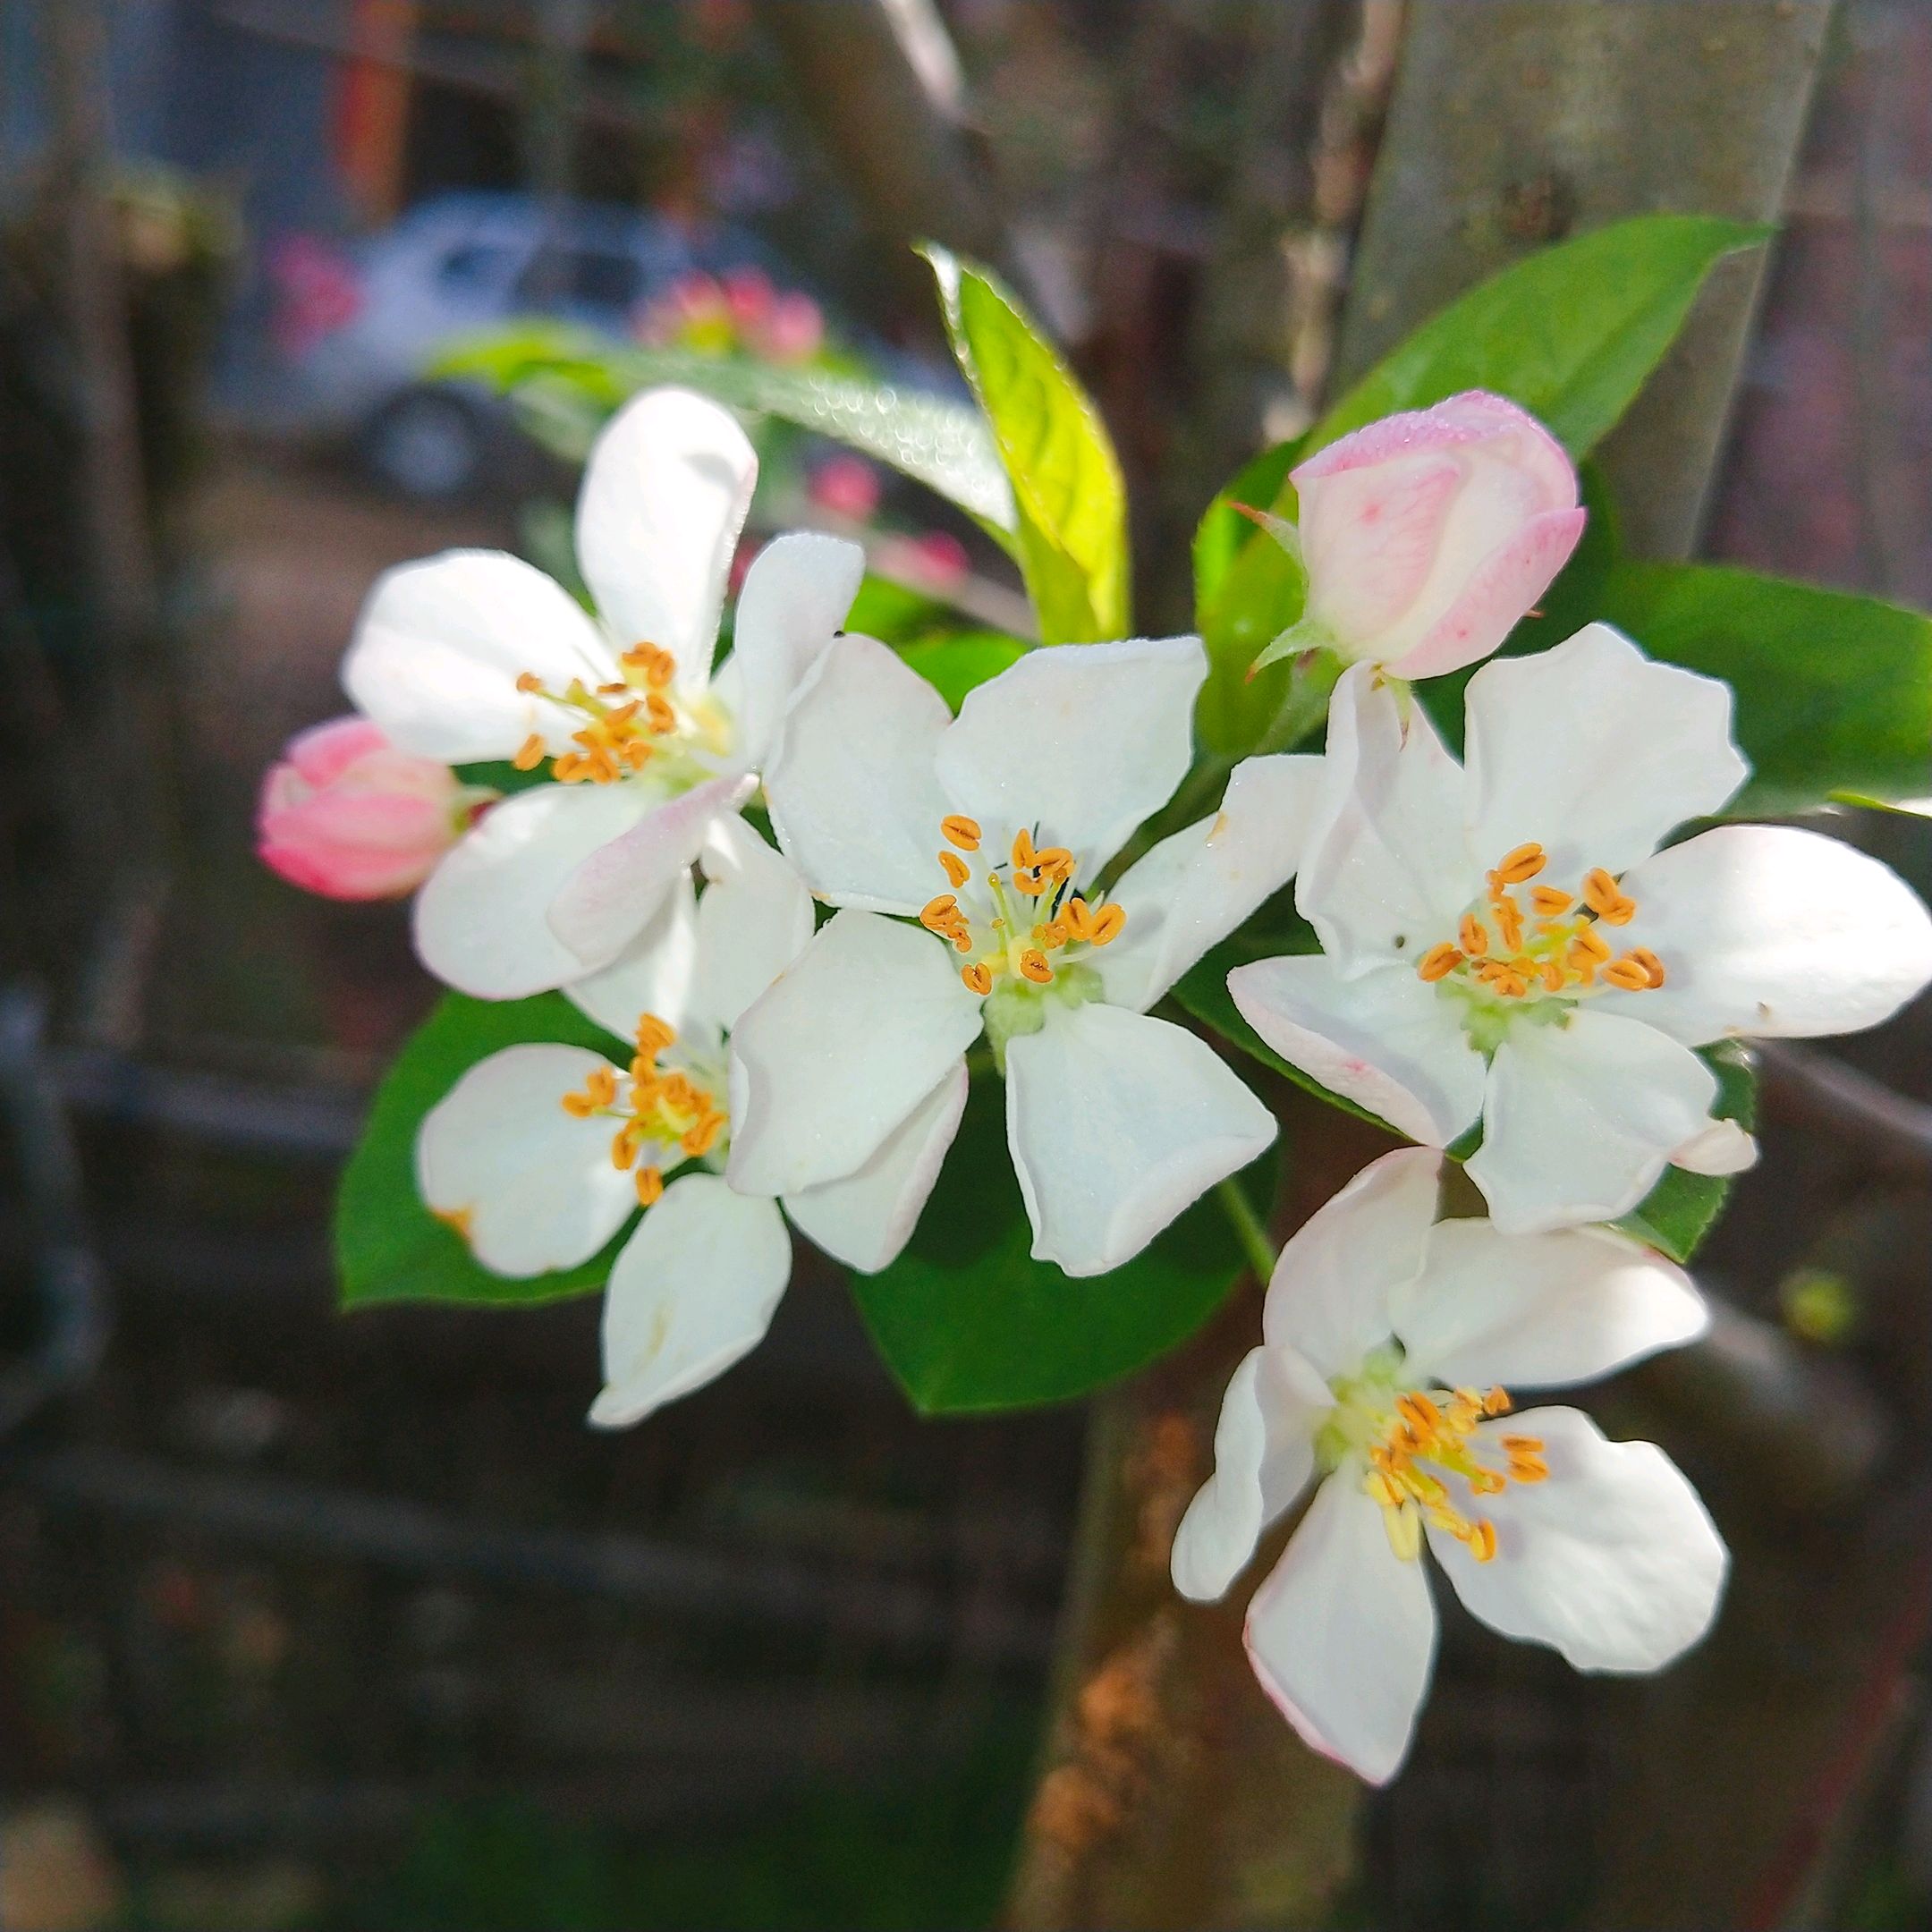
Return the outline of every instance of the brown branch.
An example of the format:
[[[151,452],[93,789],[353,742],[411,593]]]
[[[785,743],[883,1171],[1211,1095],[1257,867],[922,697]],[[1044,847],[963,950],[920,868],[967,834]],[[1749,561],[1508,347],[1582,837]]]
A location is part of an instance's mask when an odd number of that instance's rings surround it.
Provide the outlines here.
[[[1825,1134],[1858,1148],[1885,1174],[1921,1182],[1932,1177],[1932,1107],[1899,1094],[1870,1076],[1822,1053],[1778,1042],[1758,1046],[1761,1091],[1767,1113],[1774,1119]]]

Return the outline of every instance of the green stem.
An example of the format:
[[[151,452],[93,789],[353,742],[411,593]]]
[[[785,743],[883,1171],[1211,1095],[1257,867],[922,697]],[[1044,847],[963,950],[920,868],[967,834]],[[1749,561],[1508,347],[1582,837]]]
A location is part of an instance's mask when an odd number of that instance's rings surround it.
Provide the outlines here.
[[[1257,1282],[1265,1287],[1271,1277],[1278,1258],[1265,1223],[1246,1195],[1237,1176],[1231,1176],[1218,1183],[1215,1192],[1240,1242]]]

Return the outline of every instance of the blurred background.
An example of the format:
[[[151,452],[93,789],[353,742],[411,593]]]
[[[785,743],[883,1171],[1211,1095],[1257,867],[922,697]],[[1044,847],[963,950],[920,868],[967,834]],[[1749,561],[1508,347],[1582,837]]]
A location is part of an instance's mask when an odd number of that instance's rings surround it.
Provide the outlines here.
[[[435,993],[409,954],[405,911],[305,898],[255,862],[254,792],[286,736],[343,708],[335,668],[375,574],[447,545],[505,546],[564,571],[576,461],[606,400],[503,376],[533,339],[659,349],[961,394],[910,238],[929,233],[996,262],[1071,352],[1120,443],[1136,505],[1143,625],[1184,628],[1192,518],[1247,455],[1303,428],[1365,312],[1350,288],[1378,153],[1421,139],[1414,35],[1436,0],[0,0],[0,1927],[28,1928],[986,1925],[1000,1913],[1047,1707],[1088,1425],[1080,1411],[921,1426],[874,1358],[840,1283],[805,1257],[768,1344],[728,1378],[628,1436],[592,1436],[597,1306],[334,1312],[329,1199],[374,1079]],[[1604,1412],[1664,1435],[1740,1547],[1740,1580],[1716,1640],[1658,1685],[1595,1684],[1450,1623],[1440,1690],[1404,1780],[1329,1822],[1334,1867],[1313,1891],[1258,1879],[1241,1924],[1661,1924],[1719,1863],[1740,1923],[1912,1927],[1932,1922],[1932,1731],[1926,1700],[1932,1409],[1932,1017],[1923,1004],[1878,1033],[1767,1067],[1767,1150],[1701,1265],[1733,1311],[1684,1370],[1625,1378]],[[1719,105],[1787,148],[1754,191],[1783,222],[1709,491],[1683,513],[1707,556],[1932,603],[1932,14],[1917,5],[1545,0],[1549,14],[1670,16],[1674,64],[1724,58],[1772,14],[1811,31],[1802,80],[1741,68]],[[769,418],[755,420],[764,470],[750,539],[803,523],[863,537],[877,626],[895,637],[1027,623],[1014,578],[971,526],[911,483]],[[1603,217],[1602,194],[1523,162],[1493,233],[1441,238],[1493,262]],[[1927,823],[1848,813],[1842,829],[1932,890]],[[1462,0],[1463,58],[1521,6]],[[1694,164],[1641,205],[1707,206]],[[1655,131],[1608,124],[1574,136],[1614,156]]]

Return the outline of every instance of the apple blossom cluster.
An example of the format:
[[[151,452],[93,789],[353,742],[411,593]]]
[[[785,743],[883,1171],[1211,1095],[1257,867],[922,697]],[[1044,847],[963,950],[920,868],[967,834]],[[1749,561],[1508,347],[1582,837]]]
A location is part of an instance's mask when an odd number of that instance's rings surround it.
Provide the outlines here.
[[[487,1000],[561,989],[613,1044],[512,1046],[472,1066],[421,1123],[419,1191],[487,1270],[524,1277],[589,1263],[634,1222],[608,1272],[596,1424],[622,1427],[708,1382],[758,1343],[790,1277],[792,1230],[861,1273],[896,1259],[945,1172],[974,1075],[1003,1083],[1007,1141],[1037,1259],[1075,1277],[1109,1275],[1275,1140],[1275,1117],[1202,1034],[1157,1009],[1179,979],[1288,886],[1312,943],[1235,968],[1227,992],[1273,1053],[1416,1145],[1376,1161],[1290,1240],[1267,1282],[1260,1341],[1227,1388],[1208,1480],[1174,1540],[1174,1583],[1194,1599],[1225,1592],[1270,1524],[1313,1495],[1247,1618],[1259,1681],[1309,1743],[1379,1781],[1399,1767],[1429,1677],[1436,1633],[1431,1563],[1479,1619],[1593,1672],[1655,1670],[1696,1642],[1716,1614],[1727,1555],[1691,1486],[1654,1445],[1609,1442],[1575,1409],[1520,1404],[1697,1338],[1708,1315],[1682,1269],[1614,1228],[1671,1166],[1725,1174],[1756,1157],[1699,1047],[1871,1027],[1932,981],[1932,916],[1894,874],[1845,843],[1792,826],[1711,826],[1746,778],[1725,684],[1658,661],[1602,623],[1534,656],[1494,658],[1468,682],[1462,758],[1446,748],[1412,682],[1491,658],[1570,555],[1584,518],[1563,449],[1513,403],[1479,393],[1368,425],[1293,471],[1301,522],[1260,519],[1306,570],[1306,615],[1263,655],[1325,650],[1343,661],[1320,754],[1253,756],[1232,767],[1216,809],[1158,838],[1150,832],[1196,767],[1192,716],[1208,660],[1192,636],[1043,647],[949,704],[893,648],[841,629],[863,572],[854,545],[782,535],[750,564],[721,668],[712,661],[756,462],[731,415],[688,392],[659,389],[626,406],[591,453],[576,514],[577,558],[596,611],[512,556],[459,551],[389,572],[370,594],[343,670],[359,716],[299,738],[263,795],[262,855],[297,884],[344,897],[416,893],[417,951],[439,979]],[[1447,1149],[1487,1203],[1487,1218],[1438,1217]],[[775,844],[741,816],[759,801]]]

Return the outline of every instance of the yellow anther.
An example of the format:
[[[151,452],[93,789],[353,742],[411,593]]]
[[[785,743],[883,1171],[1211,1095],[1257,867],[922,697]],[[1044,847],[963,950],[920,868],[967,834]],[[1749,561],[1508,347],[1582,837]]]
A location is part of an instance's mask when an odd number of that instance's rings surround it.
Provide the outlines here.
[[[1488,952],[1489,941],[1487,928],[1472,914],[1464,914],[1459,927],[1459,943],[1463,953],[1472,959],[1480,959]]]
[[[609,1066],[603,1066],[593,1072],[587,1079],[585,1089],[597,1106],[608,1106],[615,1097],[616,1075]]]
[[[1028,980],[1039,985],[1050,985],[1054,979],[1053,970],[1044,953],[1036,948],[1030,948],[1022,952],[1020,962],[1020,971]]]
[[[1553,994],[1561,994],[1569,982],[1563,964],[1553,958],[1542,962],[1539,970],[1544,988]]]
[[[1051,881],[1040,872],[1015,870],[1013,875],[1013,884],[1017,890],[1030,897],[1039,897],[1046,892]]]
[[[575,1092],[571,1092],[562,1096],[561,1104],[564,1111],[576,1118],[588,1118],[595,1110],[595,1105],[587,1096]]]
[[[1601,867],[1591,870],[1583,880],[1582,896],[1587,906],[1599,918],[1614,925],[1627,923],[1637,909],[1635,902],[1625,896],[1612,875]]]
[[[931,930],[942,933],[959,919],[958,901],[953,894],[940,894],[928,902],[918,915],[920,923]]]
[[[714,1110],[706,1112],[680,1139],[681,1150],[689,1157],[697,1158],[708,1154],[716,1143],[726,1123],[724,1115]]]
[[[1464,1540],[1474,1560],[1480,1563],[1486,1563],[1493,1559],[1496,1552],[1497,1536],[1493,1522],[1484,1520],[1473,1522],[1469,1526],[1470,1533]]]
[[[665,1186],[663,1174],[659,1168],[649,1165],[638,1169],[633,1180],[640,1206],[648,1208],[663,1196]]]
[[[676,664],[670,653],[648,642],[641,642],[623,654],[621,661],[628,674],[633,673],[649,688],[661,691],[669,685],[675,674]]]
[[[514,755],[512,762],[516,769],[522,771],[532,770],[540,763],[546,753],[545,741],[540,734],[532,733],[524,741]]]
[[[1613,955],[1613,949],[1602,937],[1586,925],[1578,930],[1571,948],[1572,956],[1580,953],[1591,964],[1599,966],[1609,961]]]
[[[1062,906],[1060,917],[1072,938],[1090,944],[1094,922],[1093,914],[1083,898],[1076,894],[1069,897]]]
[[[1506,894],[1497,894],[1493,905],[1493,913],[1504,951],[1513,953],[1520,952],[1523,943],[1523,926],[1521,911],[1515,901]]]
[[[1392,1550],[1402,1561],[1414,1561],[1419,1557],[1422,1540],[1422,1524],[1419,1512],[1412,1500],[1405,1499],[1399,1504],[1384,1507],[1385,1528]]]
[[[1631,949],[1626,957],[1642,966],[1648,977],[1649,987],[1661,987],[1665,982],[1666,974],[1665,966],[1655,952],[1648,948],[1640,946]]]
[[[1011,849],[1011,862],[1015,869],[1030,869],[1036,864],[1036,857],[1030,833],[1023,828],[1015,834]]]
[[[981,960],[962,968],[961,973],[962,981],[969,990],[976,995],[983,996],[991,991],[994,976],[990,966]]]
[[[970,868],[954,852],[942,851],[937,854],[938,861],[950,885],[955,888],[964,886],[970,877]]]
[[[981,840],[981,828],[975,820],[963,815],[954,814],[941,819],[940,831],[947,842],[964,852],[978,852]]]
[[[1457,945],[1447,941],[1431,947],[1418,962],[1418,974],[1426,983],[1441,980],[1460,965],[1463,956]]]
[[[1506,854],[1496,868],[1496,877],[1504,886],[1523,884],[1543,871],[1548,860],[1541,844],[1531,842],[1518,846]]]
[[[1513,1406],[1513,1399],[1505,1389],[1500,1386],[1493,1386],[1482,1396],[1481,1404],[1483,1412],[1486,1416],[1493,1418],[1510,1412]]]
[[[654,1058],[675,1042],[677,1036],[674,1029],[656,1014],[647,1012],[640,1015],[634,1033],[635,1042],[640,1054]]]
[[[1036,851],[1031,862],[1034,869],[1058,883],[1071,877],[1074,868],[1074,855],[1068,848],[1055,846]]]
[[[1614,961],[1602,968],[1603,978],[1612,985],[1627,991],[1648,990],[1651,985],[1650,976],[1643,963],[1631,954]]]
[[[1548,919],[1559,918],[1570,910],[1575,902],[1573,894],[1548,886],[1537,886],[1530,889],[1530,896],[1532,911],[1539,918]]]
[[[521,694],[540,694],[543,690],[542,681],[536,673],[527,671],[519,674],[516,680],[516,689]]]
[[[1089,943],[1097,947],[1105,946],[1119,936],[1126,922],[1126,916],[1123,907],[1111,902],[1102,906],[1092,917]]]

